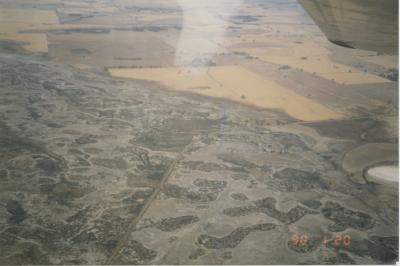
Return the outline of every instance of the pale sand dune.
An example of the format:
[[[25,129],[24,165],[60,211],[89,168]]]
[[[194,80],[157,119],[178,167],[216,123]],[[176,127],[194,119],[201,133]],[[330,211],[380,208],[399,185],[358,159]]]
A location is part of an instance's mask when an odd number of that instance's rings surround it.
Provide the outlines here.
[[[149,80],[160,82],[172,89],[182,91],[192,91],[203,95],[227,99],[264,108],[274,108],[283,110],[293,117],[305,121],[312,121],[342,118],[341,114],[327,108],[316,102],[297,94],[290,90],[272,81],[266,79],[239,66],[218,66],[207,69],[185,68],[187,69],[171,68],[151,68],[135,69],[125,68],[115,68],[109,69],[109,73],[114,77]]]

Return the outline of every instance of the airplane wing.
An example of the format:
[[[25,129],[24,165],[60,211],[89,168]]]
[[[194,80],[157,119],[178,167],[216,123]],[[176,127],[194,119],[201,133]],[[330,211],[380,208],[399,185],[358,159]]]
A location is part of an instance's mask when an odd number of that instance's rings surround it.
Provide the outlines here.
[[[386,54],[398,54],[398,0],[298,0],[300,3],[331,42],[345,47],[376,51],[376,52]]]

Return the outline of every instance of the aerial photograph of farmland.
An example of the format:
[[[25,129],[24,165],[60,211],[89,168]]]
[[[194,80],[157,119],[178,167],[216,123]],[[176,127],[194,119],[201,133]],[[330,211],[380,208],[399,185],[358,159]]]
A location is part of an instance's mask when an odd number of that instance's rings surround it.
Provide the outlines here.
[[[196,265],[395,264],[399,262],[398,75],[398,0],[34,0],[0,0],[0,265]]]

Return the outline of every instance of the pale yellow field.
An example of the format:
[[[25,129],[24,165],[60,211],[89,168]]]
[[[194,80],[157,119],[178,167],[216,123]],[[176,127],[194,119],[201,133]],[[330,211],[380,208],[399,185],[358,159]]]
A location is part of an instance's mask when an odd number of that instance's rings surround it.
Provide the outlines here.
[[[309,74],[314,74],[326,79],[335,81],[340,84],[355,84],[378,83],[386,83],[391,81],[384,78],[368,73],[363,72],[353,67],[337,63],[332,60],[330,56],[330,51],[318,43],[302,41],[302,43],[292,44],[290,46],[274,48],[260,47],[237,48],[234,50],[238,51],[245,52],[262,60],[268,62],[281,65],[287,65],[293,68],[300,69]],[[275,39],[274,42],[269,44],[281,45],[284,41],[277,43]],[[374,59],[378,57],[370,57]]]
[[[25,43],[21,46],[28,51],[34,52],[47,53],[48,51],[48,47],[47,38],[46,34],[22,34],[15,33],[11,34],[0,34],[0,39],[12,40]]]
[[[278,29],[282,33],[290,36],[276,36],[272,37],[267,34],[249,34],[239,37],[230,37],[225,40],[225,44],[234,51],[245,52],[264,61],[281,65],[288,65],[293,68],[302,69],[305,73],[314,74],[323,78],[334,81],[340,84],[344,84],[348,85],[355,84],[378,83],[385,83],[391,81],[373,74],[363,72],[353,67],[334,62],[331,56],[332,52],[326,48],[327,43],[326,39],[313,38],[312,41],[305,37],[291,37],[290,35],[296,36],[296,34],[307,34],[303,27],[299,26],[285,25],[271,25],[270,30],[273,32]],[[372,55],[365,58],[366,60],[383,66],[395,68],[397,63],[393,56],[388,56]]]
[[[4,39],[17,41],[27,43],[22,46],[27,50],[33,52],[38,52],[47,53],[48,51],[47,34],[37,33],[21,33],[21,31],[31,28],[58,24],[58,19],[54,11],[33,10],[13,9],[0,9],[0,39]]]
[[[109,73],[114,77],[148,80],[159,82],[174,90],[185,91],[192,91],[203,95],[227,99],[264,108],[268,108],[281,109],[291,116],[304,121],[312,121],[341,118],[342,115],[294,92],[274,82],[264,78],[239,66],[218,66],[206,69],[188,68],[183,69],[175,68],[151,68],[133,69],[115,68],[109,69]]]
[[[55,12],[51,11],[27,9],[20,9],[2,8],[0,11],[0,20],[1,24],[9,22],[10,23],[21,22],[29,24],[58,24],[58,18]]]

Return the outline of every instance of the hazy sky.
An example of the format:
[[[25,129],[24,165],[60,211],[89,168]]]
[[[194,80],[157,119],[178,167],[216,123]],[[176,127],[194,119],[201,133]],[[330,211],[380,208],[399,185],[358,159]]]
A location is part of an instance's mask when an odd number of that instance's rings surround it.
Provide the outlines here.
[[[243,0],[204,0],[200,1],[196,0],[177,0],[183,11],[183,29],[181,33],[176,53],[175,64],[178,66],[186,66],[196,59],[200,59],[206,62],[213,59],[214,55],[222,50],[218,44],[222,42],[225,36],[227,27],[229,26],[229,17],[235,14],[236,11],[240,8],[243,3]]]

